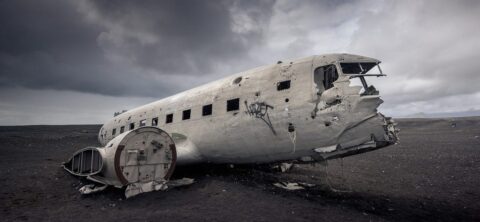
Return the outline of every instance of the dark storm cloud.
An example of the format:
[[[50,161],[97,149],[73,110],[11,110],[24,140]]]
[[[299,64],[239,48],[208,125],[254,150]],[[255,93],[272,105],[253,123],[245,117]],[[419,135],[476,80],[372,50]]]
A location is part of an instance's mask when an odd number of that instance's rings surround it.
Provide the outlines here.
[[[71,83],[73,88],[77,79],[77,75],[81,73],[85,63],[89,64],[100,59],[99,54],[101,52],[95,43],[96,36],[99,30],[83,23],[72,5],[63,1],[46,1],[39,4],[23,1],[2,1],[0,7],[0,25],[1,29],[0,36],[0,84],[5,85],[20,85],[33,88],[46,88],[53,87],[68,88]]]
[[[243,1],[93,1],[70,2],[50,0],[39,3],[28,1],[2,1],[0,8],[0,84],[4,86],[20,86],[36,89],[56,89],[116,95],[164,96],[188,87],[195,83],[202,82],[198,77],[217,73],[226,63],[233,66],[249,60],[248,50],[262,41],[262,26],[266,25],[273,2],[265,1],[259,3]],[[251,22],[249,26],[243,27],[242,19]]]
[[[0,83],[4,86],[21,86],[36,89],[54,89],[73,90],[87,92],[95,92],[109,94],[122,94],[129,91],[122,79],[116,79],[113,73],[120,70],[112,65],[104,58],[102,50],[97,45],[96,40],[102,29],[87,23],[72,3],[64,1],[43,1],[40,5],[30,1],[2,1],[0,8],[0,26],[2,30],[0,34]]]
[[[231,61],[236,58],[241,59],[245,58],[249,48],[259,41],[258,33],[235,33],[232,29],[232,19],[231,14],[232,2],[200,1],[124,1],[120,3],[111,1],[95,1],[90,5],[91,13],[95,13],[97,17],[96,21],[105,27],[107,31],[102,33],[98,40],[102,48],[106,51],[107,55],[119,56],[126,61],[138,66],[158,70],[166,74],[199,74],[212,72],[212,64]],[[242,2],[241,7],[252,7],[252,5],[246,5]]]

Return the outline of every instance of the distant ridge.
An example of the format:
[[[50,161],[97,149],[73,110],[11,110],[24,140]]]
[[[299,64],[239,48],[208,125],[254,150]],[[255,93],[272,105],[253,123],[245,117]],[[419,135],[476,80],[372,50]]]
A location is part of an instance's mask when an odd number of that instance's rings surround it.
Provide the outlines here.
[[[467,110],[469,111],[452,112],[432,113],[427,113],[421,112],[408,115],[404,116],[400,116],[400,118],[439,118],[458,117],[465,117],[476,116],[480,116],[480,110]]]

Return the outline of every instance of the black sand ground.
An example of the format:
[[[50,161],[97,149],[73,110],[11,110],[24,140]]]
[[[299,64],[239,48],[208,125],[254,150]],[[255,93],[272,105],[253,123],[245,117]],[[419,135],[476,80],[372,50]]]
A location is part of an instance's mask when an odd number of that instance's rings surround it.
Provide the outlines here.
[[[186,176],[195,178],[197,182],[190,186],[163,192],[153,192],[125,200],[121,190],[111,188],[102,193],[84,197],[76,190],[85,182],[66,173],[60,166],[76,149],[97,144],[96,135],[100,126],[36,126],[0,127],[0,221],[222,221],[460,221],[480,221],[480,117],[474,118],[440,119],[406,119],[397,121],[402,131],[400,144],[380,150],[343,159],[343,168],[340,160],[329,161],[328,167],[320,164],[297,166],[289,173],[277,173],[262,169],[249,167],[199,166],[178,169],[174,175],[178,177]],[[299,191],[286,191],[271,185],[278,181],[304,181],[319,185],[313,188]],[[454,121],[457,127],[451,127]]]

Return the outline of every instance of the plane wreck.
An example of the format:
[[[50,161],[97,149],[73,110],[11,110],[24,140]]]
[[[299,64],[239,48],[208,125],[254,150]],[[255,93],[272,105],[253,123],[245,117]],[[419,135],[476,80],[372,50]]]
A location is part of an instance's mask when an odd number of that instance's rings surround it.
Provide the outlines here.
[[[385,147],[396,143],[398,139],[394,121],[378,112],[377,108],[383,102],[374,86],[367,83],[367,78],[385,76],[380,68],[380,60],[363,56],[348,54],[328,54],[281,62],[238,73],[233,75],[122,113],[118,113],[102,126],[98,135],[98,140],[103,147],[88,147],[78,151],[64,164],[64,168],[73,175],[85,177],[98,183],[119,187],[126,187],[126,197],[155,190],[164,190],[169,184],[176,165],[184,165],[201,163],[236,164],[252,164],[275,163],[286,161],[294,161],[298,163],[307,163],[349,156]],[[353,85],[351,81],[358,78],[362,85]],[[95,188],[85,187],[84,192],[94,192]],[[372,73],[375,67],[378,73]]]

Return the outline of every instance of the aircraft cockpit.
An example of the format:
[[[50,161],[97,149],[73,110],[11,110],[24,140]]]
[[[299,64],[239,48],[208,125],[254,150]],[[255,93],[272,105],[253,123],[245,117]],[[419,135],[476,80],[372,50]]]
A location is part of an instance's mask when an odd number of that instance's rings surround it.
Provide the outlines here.
[[[314,70],[314,82],[316,85],[316,94],[319,96],[325,91],[333,87],[335,81],[337,81],[340,76],[348,76],[354,85],[361,85],[363,89],[360,93],[361,96],[372,95],[378,95],[379,93],[377,89],[372,85],[368,85],[365,77],[374,77],[387,76],[382,71],[379,60],[359,56],[348,59],[340,59],[337,61],[330,64],[318,66]]]
[[[339,62],[343,74],[347,76],[351,79],[357,78],[360,79],[361,83],[363,87],[363,91],[361,94],[362,96],[367,95],[378,95],[379,93],[373,85],[368,85],[365,77],[369,77],[373,76],[375,77],[386,76],[382,71],[381,66],[380,68],[379,62]]]

